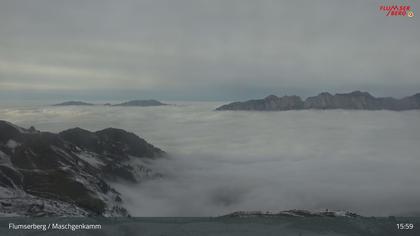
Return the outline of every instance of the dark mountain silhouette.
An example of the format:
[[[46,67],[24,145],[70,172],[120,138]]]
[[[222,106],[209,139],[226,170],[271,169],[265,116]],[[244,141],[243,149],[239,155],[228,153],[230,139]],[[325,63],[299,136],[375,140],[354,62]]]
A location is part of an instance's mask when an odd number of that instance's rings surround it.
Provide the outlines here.
[[[160,102],[161,101],[153,100],[131,100],[133,101],[129,101],[118,104],[112,105],[115,106],[157,106],[168,105]]]
[[[52,105],[55,106],[91,106],[95,104],[93,104],[80,101],[67,101],[65,102]]]
[[[304,102],[299,96],[288,96],[278,97],[274,95],[271,95],[263,99],[255,100],[251,100],[243,102],[235,102],[218,107],[216,110],[248,110],[271,111],[297,110],[306,109],[340,109],[363,110],[391,110],[398,111],[420,109],[420,93],[400,99],[397,99],[389,97],[381,97],[377,98],[366,92],[356,91],[349,93],[337,94],[333,95],[329,93],[325,92],[313,97],[308,97]]]

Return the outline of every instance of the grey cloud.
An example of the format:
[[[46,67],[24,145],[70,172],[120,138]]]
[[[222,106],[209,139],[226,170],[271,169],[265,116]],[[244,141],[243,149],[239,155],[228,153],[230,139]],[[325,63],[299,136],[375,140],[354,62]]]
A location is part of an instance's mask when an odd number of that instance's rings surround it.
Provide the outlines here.
[[[335,2],[327,1],[205,1],[163,1],[42,1],[1,1],[0,6],[1,60],[11,64],[8,70],[0,69],[0,83],[2,91],[11,89],[10,84],[15,83],[13,90],[17,93],[33,89],[41,93],[60,88],[69,92],[88,87],[96,93],[111,96],[106,90],[132,90],[145,91],[152,96],[198,100],[207,99],[220,100],[241,99],[270,92],[281,93],[299,92],[303,95],[311,95],[325,90],[341,92],[356,89],[369,90],[378,95],[403,96],[418,92],[420,88],[416,65],[420,64],[420,49],[417,42],[420,35],[416,17],[387,17],[378,10],[380,2],[370,1]],[[44,75],[39,76],[27,74],[23,80],[20,69],[11,70],[28,64],[48,68],[52,67],[67,68],[80,72],[90,70],[94,75],[84,73]],[[51,77],[62,77],[72,81],[71,86],[58,79],[52,81]],[[411,2],[412,8],[417,9],[418,2]],[[86,92],[85,96],[93,92]]]

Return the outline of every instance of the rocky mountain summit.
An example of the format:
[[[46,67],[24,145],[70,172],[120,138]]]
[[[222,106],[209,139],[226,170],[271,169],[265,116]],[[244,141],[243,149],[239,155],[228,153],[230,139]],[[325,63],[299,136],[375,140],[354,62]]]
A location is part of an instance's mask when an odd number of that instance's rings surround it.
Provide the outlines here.
[[[5,121],[0,121],[0,215],[13,216],[88,216],[92,215],[109,216],[128,216],[127,210],[122,207],[122,200],[119,193],[109,185],[110,181],[120,181],[137,182],[147,178],[155,178],[161,176],[148,168],[143,164],[156,158],[164,157],[165,153],[134,134],[120,129],[110,128],[95,132],[77,128],[64,131],[58,134],[38,131],[33,128],[27,129],[22,128]]]
[[[420,109],[420,93],[400,99],[396,99],[391,97],[375,97],[366,92],[355,91],[350,93],[337,94],[333,95],[329,93],[325,92],[313,97],[309,97],[304,101],[298,96],[288,96],[278,97],[274,95],[271,95],[263,99],[255,100],[251,100],[243,102],[235,102],[218,107],[216,110],[247,110],[270,111],[300,110],[305,109],[339,109],[362,110],[392,110],[396,111]]]
[[[157,100],[151,99],[147,100],[133,100],[117,104],[112,104],[108,103],[102,104],[95,104],[79,101],[68,101],[52,105],[55,106],[92,106],[96,105],[113,106],[136,106],[140,107],[157,106],[161,106],[168,105]]]

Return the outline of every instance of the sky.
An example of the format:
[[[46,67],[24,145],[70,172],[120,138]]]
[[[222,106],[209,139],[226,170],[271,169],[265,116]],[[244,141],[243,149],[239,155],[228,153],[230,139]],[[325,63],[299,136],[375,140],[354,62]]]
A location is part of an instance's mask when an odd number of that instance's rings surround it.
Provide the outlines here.
[[[77,0],[67,1],[45,0],[0,0],[0,100],[74,99],[81,100],[111,100],[142,99],[216,101],[240,100],[261,97],[271,94],[282,95],[296,94],[305,97],[327,91],[334,93],[356,90],[370,91],[373,95],[402,97],[420,92],[420,79],[417,68],[420,64],[420,28],[417,17],[388,17],[378,9],[381,4],[409,4],[416,15],[419,3],[414,1],[347,1],[213,0],[121,0],[117,1],[99,0]]]

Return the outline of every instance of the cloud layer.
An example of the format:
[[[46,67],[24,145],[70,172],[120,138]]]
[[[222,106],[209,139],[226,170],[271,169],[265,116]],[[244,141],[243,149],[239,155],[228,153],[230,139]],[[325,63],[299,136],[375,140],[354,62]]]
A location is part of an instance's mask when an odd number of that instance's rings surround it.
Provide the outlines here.
[[[123,194],[128,208],[134,216],[212,216],[240,210],[326,209],[344,209],[367,215],[399,215],[418,214],[420,210],[420,191],[417,187],[420,183],[418,171],[420,165],[418,140],[420,136],[418,111],[399,112],[385,111],[304,111],[270,112],[218,112],[212,111],[219,103],[181,103],[177,106],[139,108],[111,107],[36,107],[0,109],[0,117],[27,127],[32,125],[41,130],[59,131],[76,126],[93,130],[112,126],[132,131],[166,151],[172,156],[170,160],[162,160],[152,164],[152,168],[165,174],[165,178],[144,182],[138,185],[114,184]]]

